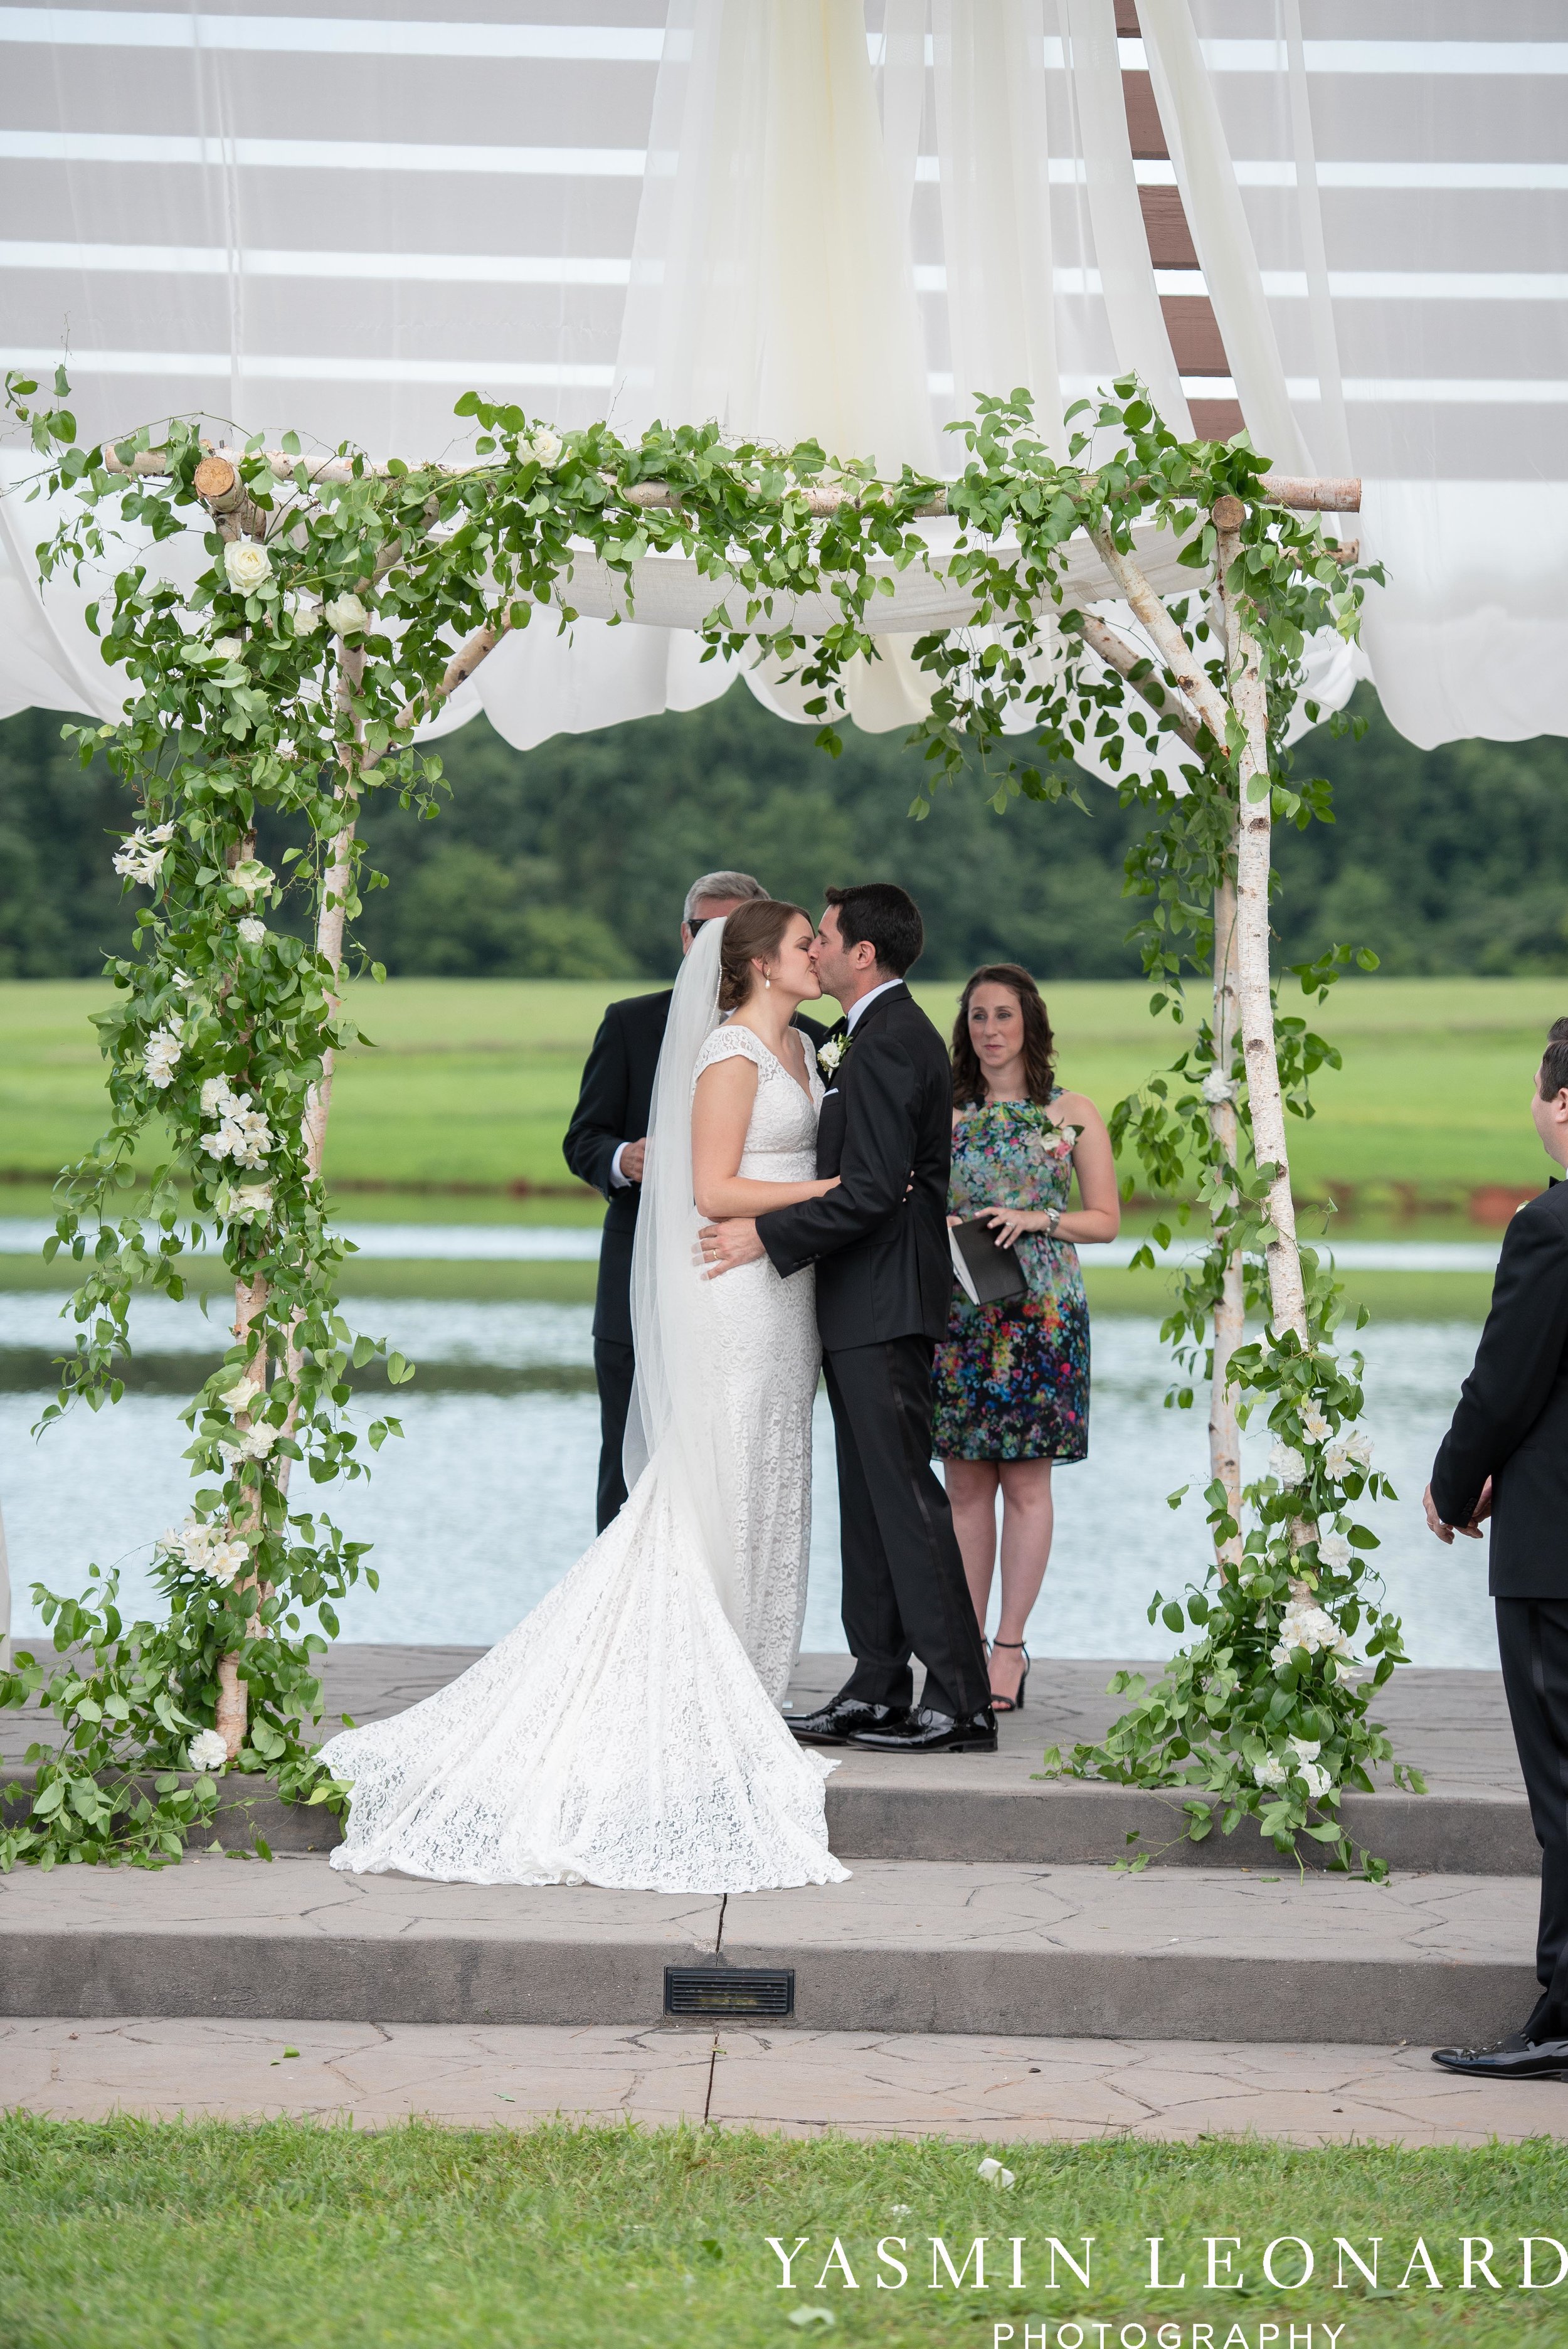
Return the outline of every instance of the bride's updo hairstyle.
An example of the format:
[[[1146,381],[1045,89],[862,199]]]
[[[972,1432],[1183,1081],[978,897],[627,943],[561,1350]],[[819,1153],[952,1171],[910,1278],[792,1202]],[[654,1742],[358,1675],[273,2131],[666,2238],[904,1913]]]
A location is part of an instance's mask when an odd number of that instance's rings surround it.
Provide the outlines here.
[[[718,999],[719,1011],[728,1014],[738,1009],[759,981],[752,967],[754,959],[767,960],[777,953],[788,926],[796,918],[811,919],[801,905],[765,899],[746,904],[726,917],[722,936]]]

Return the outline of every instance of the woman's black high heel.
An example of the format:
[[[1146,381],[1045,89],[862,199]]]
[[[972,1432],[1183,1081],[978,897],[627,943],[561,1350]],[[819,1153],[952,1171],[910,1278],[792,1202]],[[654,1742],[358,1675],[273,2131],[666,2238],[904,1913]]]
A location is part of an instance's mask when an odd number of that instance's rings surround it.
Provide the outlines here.
[[[987,1643],[990,1647],[1022,1651],[1024,1657],[1024,1664],[1016,1699],[994,1694],[991,1701],[993,1712],[1008,1713],[1023,1710],[1025,1702],[1025,1692],[1031,1662],[1025,1642],[1008,1642],[994,1640]]]

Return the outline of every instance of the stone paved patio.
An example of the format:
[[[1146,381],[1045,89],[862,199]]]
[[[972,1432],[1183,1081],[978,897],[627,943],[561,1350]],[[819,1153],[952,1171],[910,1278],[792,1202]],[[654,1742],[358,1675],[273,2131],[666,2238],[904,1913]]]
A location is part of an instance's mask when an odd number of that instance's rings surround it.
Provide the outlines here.
[[[790,2134],[944,2135],[989,2142],[1256,2134],[1305,2144],[1372,2140],[1407,2145],[1473,2144],[1568,2134],[1568,2085],[1480,2085],[1440,2072],[1422,2048],[820,2033],[707,2032],[676,2028],[439,2026],[119,2019],[0,2022],[0,2105],[63,2119],[97,2119],[120,2110],[157,2117],[250,2118],[289,2114],[377,2127],[418,2115],[459,2127],[522,2127],[552,2117],[757,2127]]]

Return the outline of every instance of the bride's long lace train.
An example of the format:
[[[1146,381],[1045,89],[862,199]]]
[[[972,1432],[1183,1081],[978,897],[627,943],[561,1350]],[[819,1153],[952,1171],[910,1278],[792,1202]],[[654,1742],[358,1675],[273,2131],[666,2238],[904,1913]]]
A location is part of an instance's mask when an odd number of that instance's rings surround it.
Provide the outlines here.
[[[670,1892],[737,1891],[843,1880],[848,1873],[828,1850],[823,1789],[830,1763],[798,1744],[759,1683],[695,1542],[672,1505],[662,1463],[655,1457],[618,1516],[541,1604],[469,1671],[430,1698],[390,1720],[340,1733],[322,1751],[334,1775],[355,1785],[346,1841],[331,1856],[335,1868],[486,1884],[573,1882]]]

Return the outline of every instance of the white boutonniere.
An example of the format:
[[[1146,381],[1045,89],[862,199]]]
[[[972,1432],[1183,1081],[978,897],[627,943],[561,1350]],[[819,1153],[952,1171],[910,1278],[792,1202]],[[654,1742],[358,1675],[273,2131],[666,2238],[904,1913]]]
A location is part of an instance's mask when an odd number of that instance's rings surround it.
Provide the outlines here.
[[[816,1056],[820,1070],[830,1076],[838,1072],[847,1051],[850,1040],[847,1036],[831,1036],[817,1048]]]

